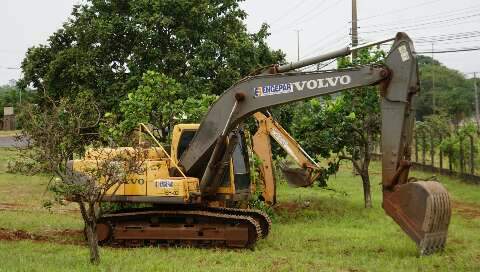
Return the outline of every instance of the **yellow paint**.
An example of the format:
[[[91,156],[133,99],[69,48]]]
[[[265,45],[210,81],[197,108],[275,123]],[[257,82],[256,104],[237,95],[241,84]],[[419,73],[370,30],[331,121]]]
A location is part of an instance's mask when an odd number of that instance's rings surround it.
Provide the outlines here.
[[[173,130],[171,146],[171,150],[170,154],[172,159],[174,163],[178,164],[177,152],[177,148],[179,144],[180,138],[183,132],[186,131],[194,131],[198,130],[199,126],[199,124],[177,124],[179,125],[175,125]]]
[[[150,148],[142,151],[144,161],[141,166],[142,172],[129,175],[124,184],[116,185],[109,189],[106,194],[108,196],[146,196],[169,197],[182,197],[186,202],[189,198],[191,193],[200,193],[199,188],[199,180],[196,178],[170,177],[169,174],[170,161],[165,157],[159,148]],[[75,172],[87,175],[95,172],[96,167],[102,163],[104,159],[108,159],[119,156],[123,158],[127,156],[135,154],[133,148],[125,148],[110,148],[90,150],[86,152],[86,158],[90,158],[83,160],[71,160],[72,168]],[[97,182],[101,183],[106,180],[102,178]]]
[[[188,201],[191,192],[195,192],[199,193],[198,179],[192,178],[166,177],[168,178],[161,178],[153,180],[149,180],[147,184],[147,190],[149,196],[174,197],[181,197]]]
[[[92,170],[103,160],[111,160],[116,157],[124,159],[134,156],[137,156],[145,161],[142,163],[143,172],[129,175],[126,182],[118,186],[114,186],[107,191],[107,196],[115,195],[118,196],[140,196],[163,197],[181,197],[187,202],[192,192],[200,195],[199,180],[193,177],[169,177],[169,170],[174,164],[178,163],[177,150],[182,133],[186,131],[195,131],[199,129],[199,124],[179,124],[174,127],[171,146],[170,154],[172,161],[169,160],[167,155],[158,147],[147,148],[142,150],[140,154],[132,147],[107,148],[87,150],[84,160],[75,160],[73,170],[80,172],[88,172],[88,168]],[[230,180],[227,186],[219,187],[217,192],[221,194],[233,196],[235,192],[233,164],[231,160],[229,172]],[[97,182],[101,183],[103,179],[101,179]]]
[[[83,173],[84,174],[88,176],[92,176],[89,174],[94,173],[94,172],[97,166],[102,161],[90,160],[72,160],[71,163],[73,164],[72,167],[75,172]],[[125,191],[124,190],[124,184],[120,184],[120,185],[117,184],[108,189],[106,194],[109,195],[124,195]],[[101,183],[104,183],[106,179],[102,178],[97,182]]]
[[[147,182],[146,180],[147,178],[146,171],[139,174],[133,174],[128,176],[125,185],[124,184],[125,190],[124,195],[133,196],[146,196],[147,194],[147,185],[146,187]]]

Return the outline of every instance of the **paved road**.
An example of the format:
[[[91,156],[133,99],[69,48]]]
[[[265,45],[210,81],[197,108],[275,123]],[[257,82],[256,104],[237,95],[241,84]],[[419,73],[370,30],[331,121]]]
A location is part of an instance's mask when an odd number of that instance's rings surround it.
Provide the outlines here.
[[[18,143],[15,139],[15,137],[7,136],[0,136],[0,147],[21,147],[26,146],[27,143],[25,141],[19,142]]]

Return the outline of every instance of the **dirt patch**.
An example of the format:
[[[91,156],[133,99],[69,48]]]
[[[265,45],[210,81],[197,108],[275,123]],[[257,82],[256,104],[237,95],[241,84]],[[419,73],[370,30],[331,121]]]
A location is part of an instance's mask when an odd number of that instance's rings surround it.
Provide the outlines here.
[[[480,218],[480,205],[478,205],[462,202],[456,201],[452,201],[454,211],[458,213],[462,216],[469,219]]]
[[[20,204],[12,203],[0,203],[0,210],[18,210],[23,208],[28,207],[28,206]]]
[[[291,214],[299,213],[298,212],[307,208],[310,208],[312,205],[311,201],[304,201],[302,202],[285,202],[279,203],[275,206],[274,207],[274,211],[277,212]]]
[[[2,228],[0,228],[0,240],[7,240],[11,241],[22,240],[44,240],[47,238],[46,237],[39,235],[32,234],[22,230],[10,230]]]
[[[275,206],[274,207],[275,212],[290,213],[296,213],[301,210],[303,209],[303,205],[299,204],[301,203],[293,202],[281,202],[283,203],[279,203]]]
[[[0,203],[0,211],[11,211],[32,212],[36,212],[40,210],[48,211],[46,209],[41,207],[42,206],[35,206],[22,204],[14,203]],[[58,213],[78,213],[79,211],[78,209],[62,208],[58,208],[56,207],[52,209],[53,212]]]
[[[13,230],[2,228],[0,228],[0,240],[10,241],[14,241],[29,240],[40,242],[53,242],[63,244],[75,244],[73,245],[85,244],[83,240],[83,231],[79,230],[66,229],[64,230],[57,230],[47,231],[43,233],[38,234],[29,232],[22,230]]]

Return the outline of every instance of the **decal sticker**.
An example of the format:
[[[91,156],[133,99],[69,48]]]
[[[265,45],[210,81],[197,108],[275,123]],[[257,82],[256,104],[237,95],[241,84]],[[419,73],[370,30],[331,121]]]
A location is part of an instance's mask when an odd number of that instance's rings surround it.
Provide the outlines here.
[[[262,86],[254,88],[254,91],[255,97],[261,96],[265,96],[274,95],[282,93],[289,93],[293,92],[292,84],[288,83],[284,83],[286,84],[277,84]]]
[[[285,151],[297,161],[299,161],[298,157],[295,154],[290,147],[288,143],[288,142],[277,129],[273,128],[271,132],[272,132],[272,137],[282,146]]]
[[[288,83],[276,84],[256,87],[252,90],[254,90],[254,97],[257,97],[273,95],[288,93],[299,91],[321,89],[331,87],[335,87],[338,85],[346,85],[350,84],[352,80],[349,75],[339,75],[339,76],[323,78],[292,82]]]
[[[171,180],[155,180],[154,183],[155,183],[155,187],[158,188],[173,188],[173,186],[174,182]]]
[[[398,48],[402,61],[404,62],[409,60],[410,58],[408,51],[406,47],[406,45],[402,45]]]

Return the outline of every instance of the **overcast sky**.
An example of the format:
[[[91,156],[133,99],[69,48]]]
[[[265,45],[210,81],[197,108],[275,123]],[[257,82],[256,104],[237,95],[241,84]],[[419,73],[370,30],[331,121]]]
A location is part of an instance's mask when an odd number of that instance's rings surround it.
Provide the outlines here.
[[[398,31],[406,31],[414,40],[417,51],[432,51],[432,40],[435,52],[447,49],[459,49],[480,47],[480,0],[357,0],[358,4],[359,31],[360,43],[391,36]],[[330,49],[348,45],[350,41],[351,0],[246,0],[242,5],[249,15],[246,21],[249,32],[256,32],[264,21],[271,26],[271,35],[268,40],[271,47],[285,52],[289,61],[297,60],[297,29],[300,30],[300,58],[310,57]],[[74,4],[83,0],[0,0],[0,84],[5,84],[12,79],[17,79],[21,76],[19,66],[28,47],[46,42],[49,35],[59,28],[68,17]],[[480,51],[470,51],[444,54],[434,54],[434,57],[449,67],[468,73],[480,71]]]

